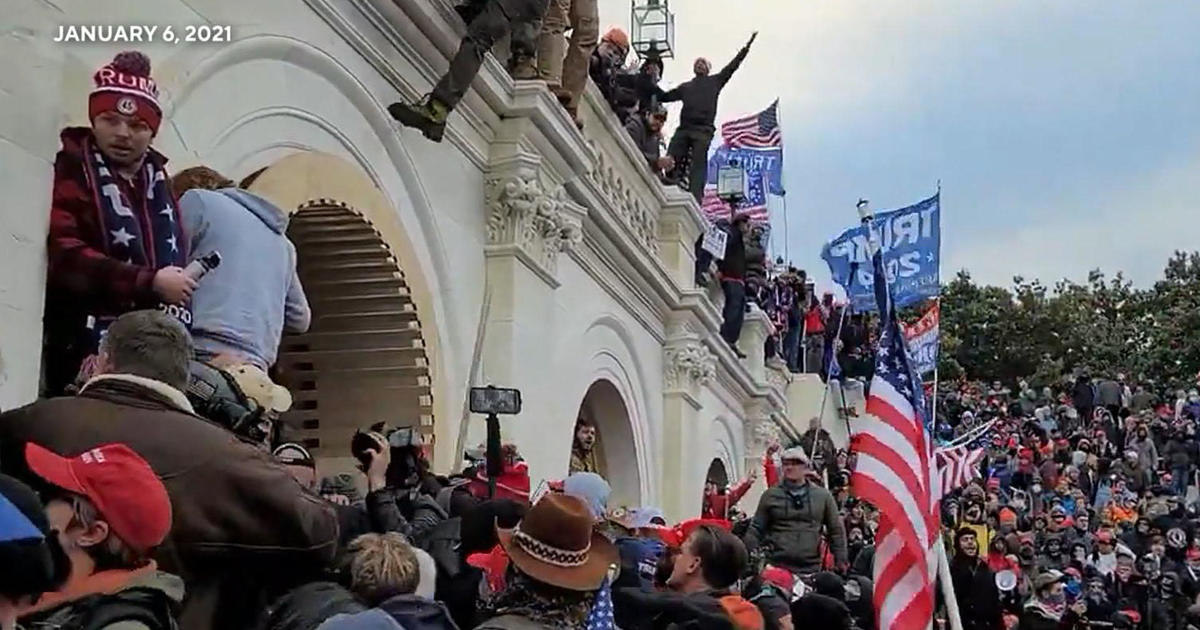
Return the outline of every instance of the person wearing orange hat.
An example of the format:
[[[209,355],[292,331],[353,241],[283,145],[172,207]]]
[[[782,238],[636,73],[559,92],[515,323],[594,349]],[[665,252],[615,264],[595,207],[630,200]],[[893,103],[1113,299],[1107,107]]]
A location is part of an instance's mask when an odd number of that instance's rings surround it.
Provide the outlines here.
[[[62,589],[44,595],[36,604],[21,611],[20,622],[28,627],[44,627],[64,629],[163,630],[175,627],[174,617],[183,599],[183,582],[179,577],[158,570],[151,556],[172,528],[172,510],[167,490],[146,461],[125,444],[103,444],[72,457],[63,456],[30,442],[25,449],[26,463],[33,474],[49,487],[46,516],[71,562],[71,571]]]
[[[598,0],[551,0],[545,13],[538,42],[537,59],[538,78],[545,82],[578,126],[578,100],[587,83],[590,58],[598,43],[599,35]],[[568,27],[572,31],[568,42],[563,36]]]
[[[150,76],[150,59],[138,51],[121,52],[93,75],[94,88],[88,98],[89,127],[67,127],[60,132],[61,148],[55,159],[47,254],[48,258],[44,349],[46,394],[59,395],[74,382],[85,360],[95,355],[101,335],[118,315],[141,308],[159,308],[191,326],[191,313],[187,305],[197,284],[182,271],[188,260],[188,242],[184,233],[182,216],[170,187],[165,165],[168,159],[150,146],[163,120],[156,83]]]

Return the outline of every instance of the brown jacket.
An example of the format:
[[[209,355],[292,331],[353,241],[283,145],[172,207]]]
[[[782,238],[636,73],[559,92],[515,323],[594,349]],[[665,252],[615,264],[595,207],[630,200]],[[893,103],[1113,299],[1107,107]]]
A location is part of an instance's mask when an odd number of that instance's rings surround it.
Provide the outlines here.
[[[178,574],[186,580],[189,593],[181,621],[184,628],[221,627],[211,616],[218,609],[223,615],[241,607],[214,593],[218,583],[236,575],[251,576],[259,569],[303,579],[304,573],[328,565],[337,550],[338,524],[333,506],[303,488],[267,454],[242,441],[219,426],[193,415],[185,397],[177,390],[159,382],[126,375],[105,375],[90,381],[79,396],[46,399],[0,415],[0,471],[29,480],[22,453],[26,442],[34,442],[69,457],[105,443],[126,443],[146,459],[163,481],[172,502],[173,524],[171,533],[156,555],[162,569]]]

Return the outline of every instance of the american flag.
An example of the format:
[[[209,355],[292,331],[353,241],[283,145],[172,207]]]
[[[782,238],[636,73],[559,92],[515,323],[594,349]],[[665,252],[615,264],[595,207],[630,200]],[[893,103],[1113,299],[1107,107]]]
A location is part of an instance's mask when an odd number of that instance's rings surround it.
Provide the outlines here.
[[[722,136],[726,144],[732,147],[764,148],[781,146],[782,140],[778,116],[778,99],[766,109],[756,114],[724,123],[721,128]]]
[[[873,255],[875,295],[881,315],[880,336],[865,416],[851,423],[851,449],[857,453],[857,463],[851,477],[852,493],[880,508],[874,569],[874,603],[879,627],[897,630],[926,630],[932,623],[937,564],[934,544],[940,544],[938,502],[940,485],[933,454],[932,433],[921,385],[888,293],[881,251]]]
[[[769,224],[769,213],[766,194],[767,186],[765,173],[759,169],[746,172],[747,186],[746,198],[736,206],[738,214],[748,214],[751,221],[757,223]],[[707,219],[711,222],[721,219],[731,219],[730,204],[720,199],[717,195],[717,186],[710,185],[705,187],[705,191],[700,208]]]
[[[956,489],[965,486],[973,480],[981,477],[980,464],[984,456],[984,448],[972,448],[972,444],[963,444],[958,446],[937,449],[935,453],[941,482],[939,498],[948,495]]]
[[[611,585],[607,577],[599,590],[597,590],[592,607],[585,622],[585,630],[615,630],[614,613],[611,589]]]

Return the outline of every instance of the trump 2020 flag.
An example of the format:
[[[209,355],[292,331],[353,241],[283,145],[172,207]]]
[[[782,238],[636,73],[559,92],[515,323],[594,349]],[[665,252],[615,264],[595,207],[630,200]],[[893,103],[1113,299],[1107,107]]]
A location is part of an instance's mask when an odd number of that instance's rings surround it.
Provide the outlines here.
[[[762,148],[733,147],[723,144],[710,155],[707,176],[707,183],[716,186],[719,168],[731,163],[739,164],[748,172],[761,172],[766,180],[768,193],[774,195],[784,195],[782,171],[783,160],[782,147]]]
[[[904,334],[914,359],[914,368],[918,373],[923,375],[932,372],[936,368],[939,348],[940,314],[939,302],[935,301],[918,321],[911,325],[903,325]]]
[[[892,301],[896,308],[901,308],[938,295],[940,291],[940,195],[935,195],[915,205],[877,215],[874,224],[880,235],[885,268]],[[825,245],[821,255],[829,266],[833,280],[845,288],[851,303],[857,312],[876,309],[873,287],[874,272],[869,262],[868,236],[865,228],[861,226],[846,231]]]

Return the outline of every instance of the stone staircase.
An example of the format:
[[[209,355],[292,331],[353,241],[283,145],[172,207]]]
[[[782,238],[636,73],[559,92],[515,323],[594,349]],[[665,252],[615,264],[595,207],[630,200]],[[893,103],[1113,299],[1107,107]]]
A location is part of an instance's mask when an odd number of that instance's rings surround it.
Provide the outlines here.
[[[284,336],[280,353],[281,380],[293,391],[294,405],[282,418],[296,431],[315,457],[346,457],[354,431],[383,420],[392,426],[416,426],[430,443],[433,437],[433,405],[428,361],[418,315],[402,270],[376,230],[359,214],[337,201],[320,199],[305,205],[292,218],[287,234],[297,248],[299,273],[313,313],[312,325],[306,334]]]

